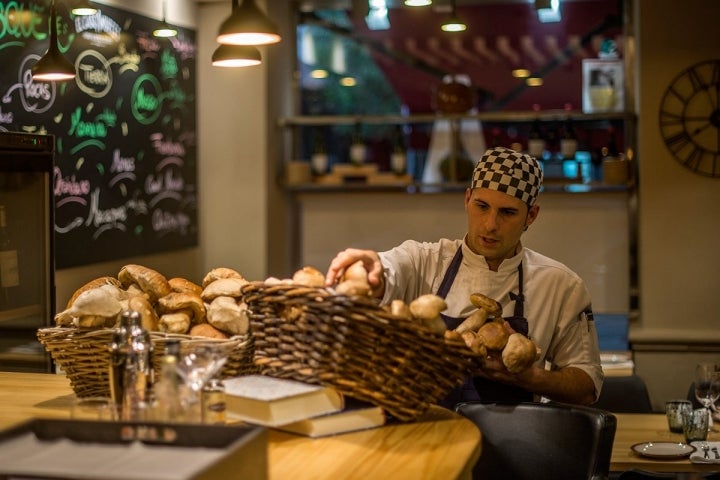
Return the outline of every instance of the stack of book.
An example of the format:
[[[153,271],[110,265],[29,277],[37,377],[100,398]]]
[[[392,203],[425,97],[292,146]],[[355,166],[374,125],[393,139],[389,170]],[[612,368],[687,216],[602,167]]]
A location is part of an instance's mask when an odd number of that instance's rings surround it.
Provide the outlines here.
[[[289,379],[283,379],[260,375],[247,375],[224,380],[226,394],[227,416],[229,420],[237,420],[312,437],[319,437],[383,426],[386,422],[386,415],[382,408],[344,395],[331,387],[309,384]]]

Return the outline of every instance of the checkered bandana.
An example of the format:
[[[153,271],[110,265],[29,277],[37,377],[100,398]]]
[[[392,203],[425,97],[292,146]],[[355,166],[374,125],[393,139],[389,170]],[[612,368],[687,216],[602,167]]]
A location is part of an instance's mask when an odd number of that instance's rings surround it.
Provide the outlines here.
[[[470,188],[486,188],[502,192],[520,199],[530,207],[535,204],[542,182],[542,171],[535,159],[529,155],[521,153],[502,147],[498,147],[487,150],[478,163],[474,170]]]

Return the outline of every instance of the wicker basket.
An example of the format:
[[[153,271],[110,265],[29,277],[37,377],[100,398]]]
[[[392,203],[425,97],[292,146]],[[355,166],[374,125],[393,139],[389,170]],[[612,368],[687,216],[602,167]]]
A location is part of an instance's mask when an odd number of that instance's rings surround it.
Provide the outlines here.
[[[474,362],[474,356],[461,340],[449,342],[414,322],[393,316],[373,298],[336,295],[327,289],[284,285],[267,285],[261,282],[252,282],[243,288],[243,298],[251,311],[251,333],[255,344],[254,361],[263,374],[331,386],[347,395],[376,404],[400,420],[413,420],[444,397],[454,387],[461,384]]]
[[[74,328],[51,327],[38,330],[37,337],[56,363],[66,374],[70,380],[71,386],[78,397],[109,396],[109,369],[110,357],[109,346],[113,333],[113,329],[82,330]],[[218,346],[227,352],[228,358],[221,374],[224,378],[257,372],[252,360],[252,338],[248,335],[231,337],[230,339],[217,339],[152,331],[151,336],[153,344],[153,363],[155,370],[159,372],[160,360],[165,351],[165,345],[168,339],[180,339],[181,353],[187,353],[206,345]]]

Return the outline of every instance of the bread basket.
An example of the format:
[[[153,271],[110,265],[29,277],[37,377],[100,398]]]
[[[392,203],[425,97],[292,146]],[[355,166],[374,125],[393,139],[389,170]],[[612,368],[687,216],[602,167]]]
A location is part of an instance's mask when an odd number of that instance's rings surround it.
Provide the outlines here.
[[[454,387],[462,383],[474,361],[472,353],[461,340],[447,340],[415,322],[394,316],[376,300],[368,297],[336,295],[329,289],[283,284],[272,285],[261,282],[251,282],[243,288],[243,300],[252,312],[250,326],[254,344],[254,362],[263,374],[334,387],[342,393],[380,406],[397,419],[406,421],[415,419],[440,400]]]
[[[75,328],[49,327],[38,330],[37,336],[56,364],[67,376],[77,397],[109,396],[109,369],[110,357],[109,346],[114,330],[107,328],[84,330]],[[150,333],[153,345],[153,362],[156,372],[159,373],[160,360],[165,351],[165,344],[170,339],[180,339],[181,354],[186,354],[201,346],[210,345],[220,348],[227,353],[228,358],[221,373],[223,378],[251,373],[257,371],[252,361],[252,338],[248,335],[235,336],[228,339],[218,339],[153,331]]]

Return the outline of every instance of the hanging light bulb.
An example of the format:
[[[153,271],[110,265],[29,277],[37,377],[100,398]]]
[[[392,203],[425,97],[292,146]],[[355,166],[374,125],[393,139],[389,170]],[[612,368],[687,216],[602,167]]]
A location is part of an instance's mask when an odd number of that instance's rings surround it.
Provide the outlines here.
[[[166,21],[166,10],[167,6],[166,4],[166,0],[163,0],[162,6],[163,10],[162,15],[162,22],[161,26],[153,31],[153,36],[162,38],[175,37],[177,34],[177,30],[170,26]]]
[[[32,77],[34,81],[66,81],[74,78],[76,74],[74,65],[67,60],[59,51],[57,34],[57,16],[55,0],[51,0],[50,11],[50,36],[48,49],[44,55],[31,69]]]
[[[243,67],[259,65],[262,60],[260,52],[256,47],[240,45],[230,45],[222,44],[213,52],[212,59],[212,65],[220,67]]]
[[[468,28],[465,23],[459,19],[456,13],[456,9],[455,0],[451,0],[451,14],[450,18],[446,22],[442,24],[441,29],[446,32],[459,32],[464,31]]]
[[[217,38],[218,43],[224,44],[243,45],[264,45],[277,43],[281,41],[278,29],[259,8],[255,3],[255,0],[243,0],[242,5],[238,6],[238,0],[232,0],[232,9],[231,14],[220,26]]]
[[[74,15],[79,16],[85,16],[94,15],[99,10],[90,4],[88,0],[80,0],[71,11]]]

